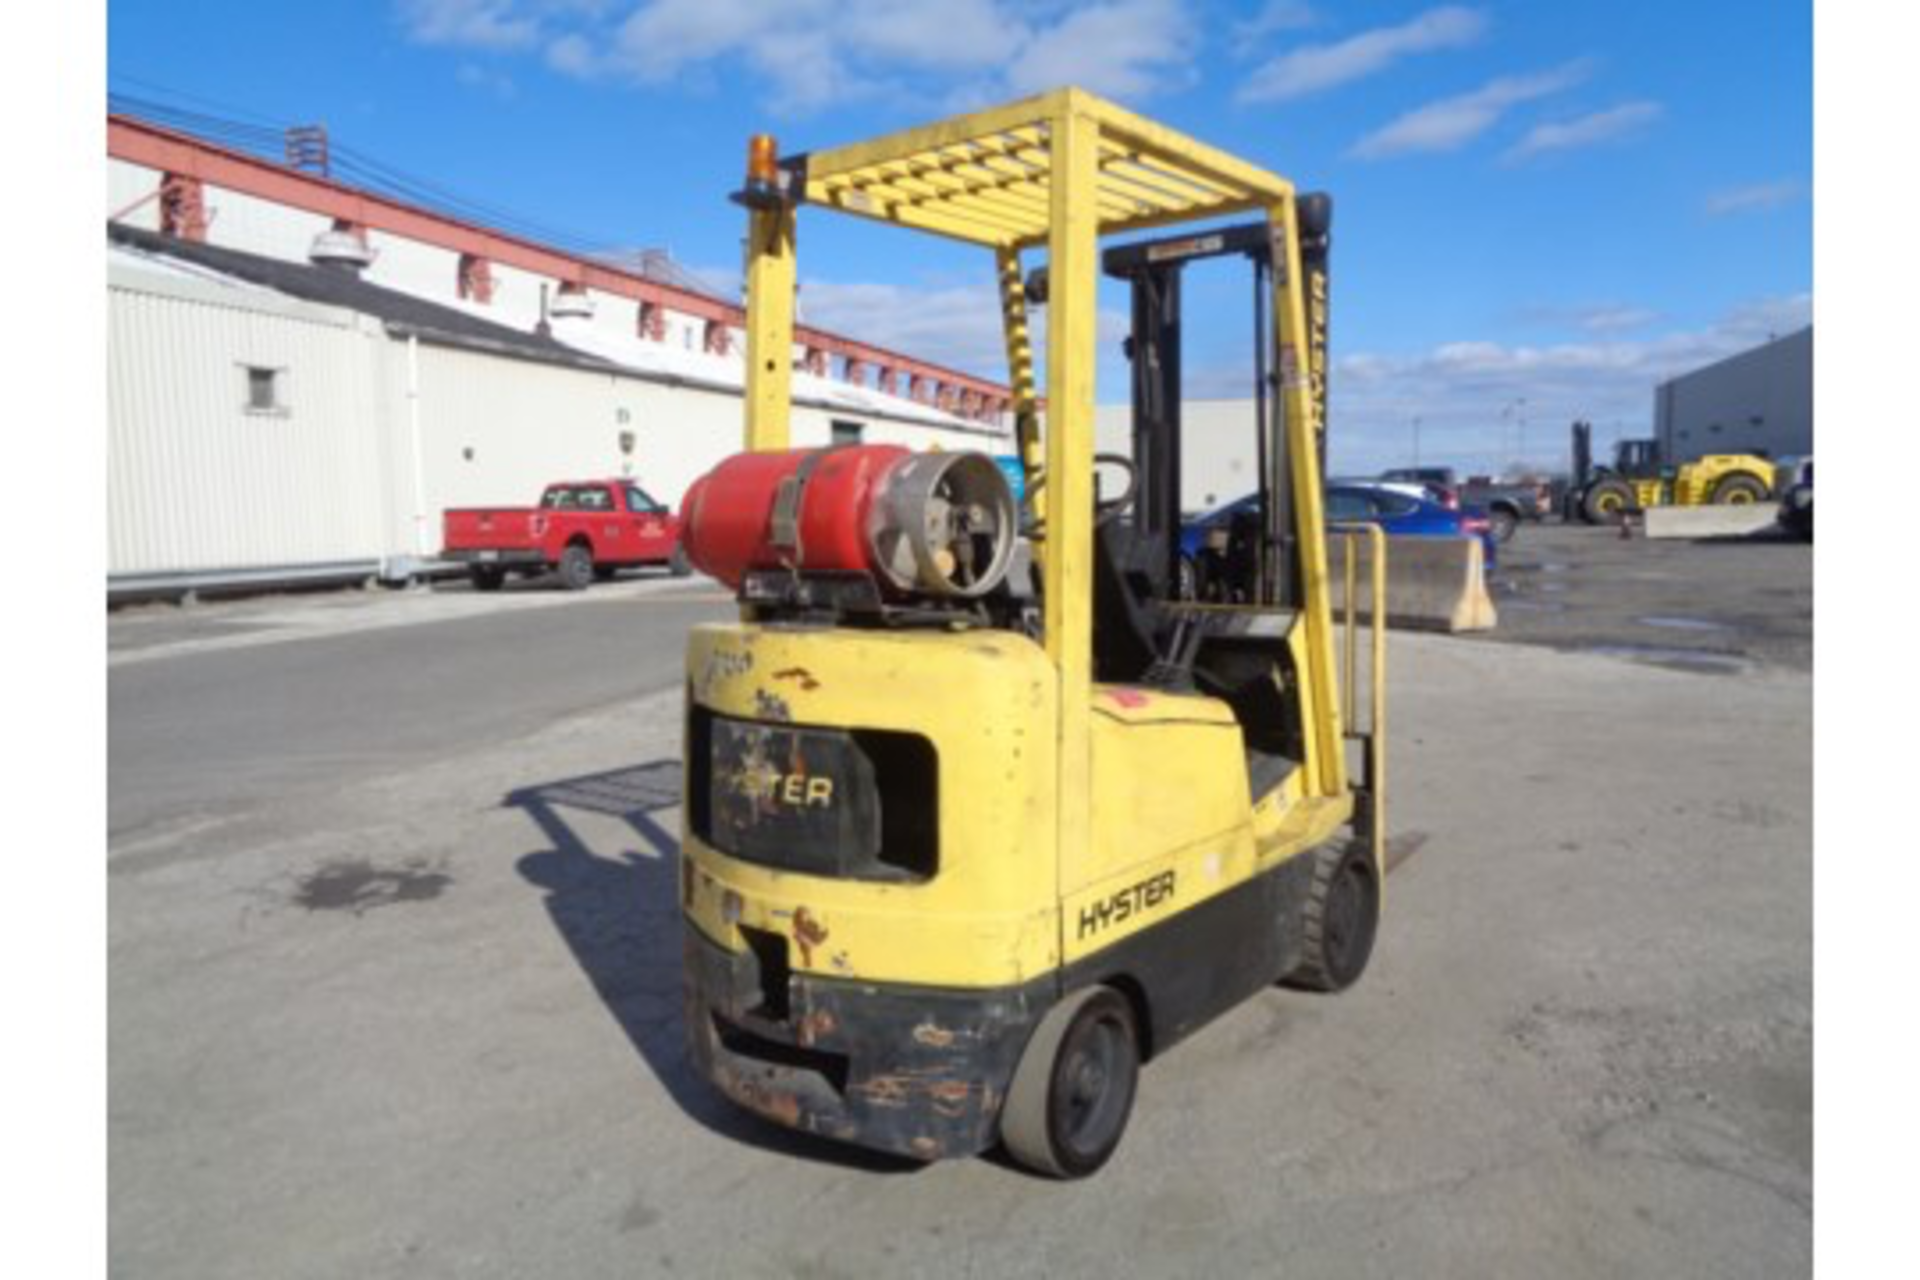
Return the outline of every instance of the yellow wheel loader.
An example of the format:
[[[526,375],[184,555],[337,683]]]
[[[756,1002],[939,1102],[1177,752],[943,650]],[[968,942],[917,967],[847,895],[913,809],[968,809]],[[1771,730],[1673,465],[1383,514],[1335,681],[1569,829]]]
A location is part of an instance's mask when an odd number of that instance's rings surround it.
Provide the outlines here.
[[[1712,455],[1671,467],[1664,464],[1657,439],[1619,440],[1612,467],[1598,467],[1583,482],[1573,505],[1588,523],[1617,523],[1624,517],[1656,506],[1743,505],[1768,501],[1773,497],[1775,466],[1769,459],[1752,454]]]
[[[968,1156],[1000,1143],[1022,1165],[1061,1178],[1099,1170],[1125,1132],[1140,1065],[1274,983],[1327,993],[1355,982],[1372,954],[1383,891],[1385,647],[1376,624],[1363,655],[1350,581],[1341,630],[1331,607],[1321,496],[1331,204],[1276,175],[1072,88],[864,142],[782,158],[769,137],[753,138],[740,202],[749,210],[745,448],[694,484],[682,505],[688,556],[738,592],[739,621],[695,628],[688,642],[682,890],[687,1034],[696,1070],[733,1101],[781,1125],[917,1159]],[[804,208],[889,224],[990,250],[1000,286],[1025,508],[986,454],[866,445],[790,447],[797,214]],[[1179,275],[1220,259],[1251,263],[1257,300],[1259,515],[1234,533],[1244,580],[1231,606],[1183,602],[1179,590]],[[1133,290],[1133,453],[1094,455],[1096,288],[1102,270]],[[1382,614],[1386,548],[1374,530],[1338,534],[1370,543],[1369,616]],[[1027,307],[1045,299],[1048,345],[1043,382],[1033,367]]]

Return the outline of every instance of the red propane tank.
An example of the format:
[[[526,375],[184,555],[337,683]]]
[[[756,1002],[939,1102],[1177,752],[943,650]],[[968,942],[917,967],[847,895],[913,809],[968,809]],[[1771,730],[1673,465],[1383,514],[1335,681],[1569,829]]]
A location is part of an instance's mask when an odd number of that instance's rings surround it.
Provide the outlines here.
[[[773,512],[783,484],[797,478],[803,464],[813,460],[798,496],[795,529],[801,561],[795,568],[854,571],[868,568],[866,525],[880,476],[909,452],[901,446],[875,445],[823,450],[812,449],[737,454],[723,461],[688,490],[682,502],[683,544],[693,566],[735,588],[748,569],[780,567],[793,559],[796,551],[774,545]]]
[[[682,502],[682,544],[692,565],[735,589],[750,570],[787,568],[797,571],[869,572],[893,593],[973,598],[992,588],[1005,575],[1018,519],[1006,481],[992,461],[977,453],[917,454],[894,444],[737,454],[725,460],[689,488]]]

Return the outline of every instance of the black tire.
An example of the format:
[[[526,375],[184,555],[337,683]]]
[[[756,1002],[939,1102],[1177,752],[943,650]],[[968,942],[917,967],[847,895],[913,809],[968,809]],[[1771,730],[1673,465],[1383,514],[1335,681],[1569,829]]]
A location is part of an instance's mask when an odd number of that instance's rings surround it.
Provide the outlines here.
[[[1056,1178],[1073,1179],[1090,1176],[1105,1164],[1121,1142],[1132,1110],[1139,1069],[1139,1031],[1131,1003],[1114,988],[1099,986],[1076,991],[1055,1005],[1037,1027],[1022,1056],[1001,1113],[1001,1137],[1008,1154],[1028,1169]]]
[[[1619,479],[1605,479],[1591,486],[1584,497],[1582,505],[1583,514],[1590,524],[1619,524],[1635,507],[1635,495],[1631,486]]]
[[[483,592],[491,592],[500,590],[506,579],[505,571],[497,566],[476,565],[469,568],[469,576],[474,589]]]
[[[1711,501],[1714,505],[1751,505],[1766,501],[1771,494],[1768,488],[1758,477],[1742,472],[1726,476],[1717,482],[1712,492]]]
[[[564,549],[557,566],[557,570],[561,585],[568,590],[577,591],[586,589],[594,579],[595,571],[592,553],[586,545],[575,542]]]
[[[1489,511],[1489,522],[1491,531],[1497,542],[1504,544],[1512,539],[1520,523],[1520,517],[1513,509],[1506,507],[1495,507]]]
[[[1287,986],[1321,992],[1337,992],[1351,986],[1362,975],[1369,962],[1377,932],[1380,904],[1379,873],[1367,844],[1355,841],[1324,846],[1316,851],[1312,886],[1302,911],[1303,953],[1299,965],[1281,981]]]
[[[683,545],[676,543],[668,563],[668,570],[672,577],[680,578],[689,576],[693,570],[693,566],[688,558]]]

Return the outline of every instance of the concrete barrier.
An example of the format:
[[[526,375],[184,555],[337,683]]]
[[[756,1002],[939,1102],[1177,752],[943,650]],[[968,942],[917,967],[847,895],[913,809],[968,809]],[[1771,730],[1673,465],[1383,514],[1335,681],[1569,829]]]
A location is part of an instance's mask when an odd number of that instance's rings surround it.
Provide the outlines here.
[[[1491,630],[1497,625],[1497,614],[1486,585],[1483,548],[1478,538],[1388,537],[1387,615],[1389,627],[1454,632]],[[1336,623],[1344,616],[1348,536],[1330,530],[1328,560]],[[1370,539],[1361,535],[1350,540],[1356,551],[1356,594],[1361,618],[1369,617]]]
[[[1673,506],[1651,507],[1643,515],[1643,534],[1650,539],[1745,537],[1772,527],[1777,523],[1777,504],[1770,502],[1738,505]]]

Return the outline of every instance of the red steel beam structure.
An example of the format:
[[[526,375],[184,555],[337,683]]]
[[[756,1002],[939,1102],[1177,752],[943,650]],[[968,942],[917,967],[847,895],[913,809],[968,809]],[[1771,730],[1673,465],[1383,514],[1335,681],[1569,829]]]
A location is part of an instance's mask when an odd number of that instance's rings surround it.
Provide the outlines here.
[[[189,179],[551,278],[555,281],[663,307],[694,318],[735,327],[745,324],[743,308],[547,247],[540,244],[220,146],[128,116],[108,114],[108,153],[111,157]],[[803,325],[794,326],[795,344],[887,370],[892,369],[926,384],[976,392],[987,405],[1007,402],[1009,387],[897,352]]]

